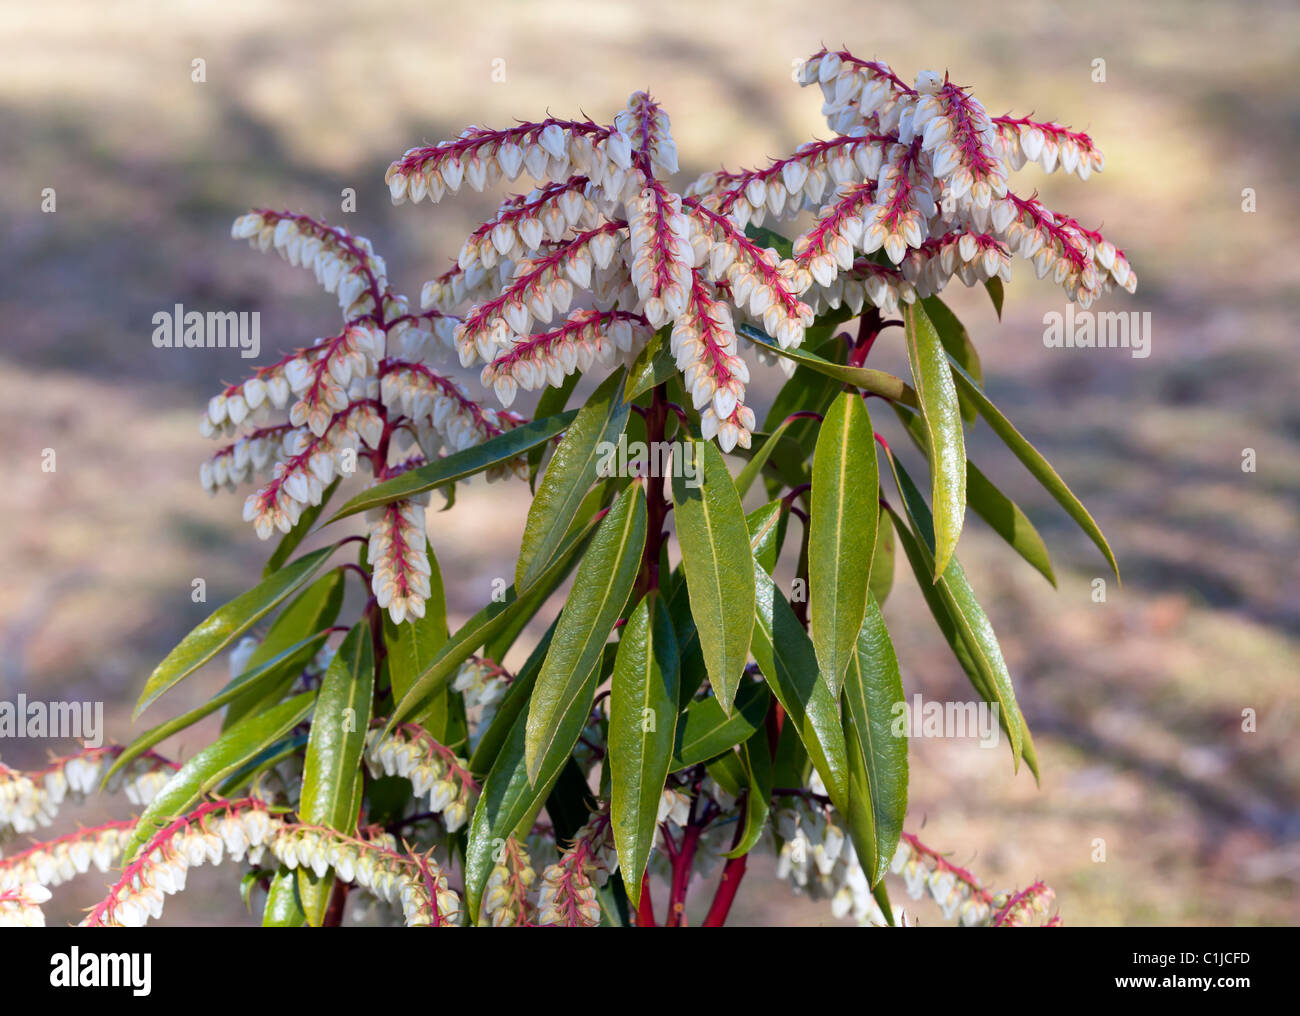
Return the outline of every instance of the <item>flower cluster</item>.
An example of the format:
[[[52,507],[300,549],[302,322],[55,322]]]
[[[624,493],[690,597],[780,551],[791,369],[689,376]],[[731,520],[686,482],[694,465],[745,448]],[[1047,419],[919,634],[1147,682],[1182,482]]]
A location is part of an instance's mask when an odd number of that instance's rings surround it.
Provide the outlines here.
[[[887,923],[844,829],[838,824],[836,812],[821,798],[792,797],[775,811],[775,834],[779,843],[778,876],[789,879],[796,891],[831,899],[832,914],[838,919],[851,914],[860,926],[880,926]],[[1036,916],[1047,914],[1054,893],[1039,881],[1019,892],[993,892],[985,888],[969,871],[952,863],[909,833],[903,833],[890,865],[890,871],[900,878],[908,895],[915,900],[932,899],[946,920],[958,920],[963,927],[1029,925]],[[894,924],[915,924],[915,918],[894,907]],[[1044,922],[1048,926],[1060,925],[1059,916]]]
[[[618,865],[608,809],[596,812],[576,835],[573,844],[563,853],[558,861],[543,870],[537,906],[537,921],[540,926],[593,927],[600,923],[601,911],[596,890],[605,883]]]
[[[121,746],[101,746],[51,760],[41,771],[25,772],[11,769],[0,763],[0,839],[10,833],[26,834],[51,823],[65,800],[79,801],[96,790],[106,764],[122,753]],[[141,806],[148,804],[177,768],[176,764],[151,751],[143,753],[112,776],[104,788],[110,792],[123,791],[131,804]]]
[[[33,883],[0,890],[0,927],[45,927],[45,920],[40,906],[51,898],[49,891],[41,885]]]
[[[142,846],[109,893],[84,919],[82,925],[137,927],[161,916],[166,896],[184,890],[189,869],[207,863],[218,865],[227,854],[231,860],[240,861],[247,855],[251,864],[257,862],[283,819],[268,812],[260,800],[252,798],[207,803],[164,826]]]
[[[991,117],[971,92],[932,71],[921,71],[913,88],[882,63],[860,60],[849,53],[823,50],[810,58],[801,68],[801,84],[819,84],[826,100],[823,110],[831,127],[842,135],[868,137],[884,147],[878,174],[859,185],[844,181],[833,205],[822,211],[806,257],[820,286],[834,267],[848,271],[846,244],[866,254],[880,248],[926,296],[955,275],[968,285],[1007,272],[1005,261],[1012,252],[1033,262],[1040,278],[1048,274],[1084,307],[1115,286],[1133,292],[1137,281],[1123,253],[1101,235],[1008,190],[1008,175],[1034,160],[1050,173],[1058,166],[1085,179],[1105,165],[1090,137],[1057,124],[1007,116]],[[953,233],[983,236],[1003,246],[995,256],[991,245],[983,243],[987,256],[978,259],[969,244],[959,260],[935,263],[926,243]],[[840,250],[832,267],[823,233],[835,232]],[[972,263],[983,264],[983,273],[961,269]],[[857,214],[866,201],[865,191],[873,191],[865,214]],[[908,262],[919,259],[927,264],[909,268]]]
[[[386,904],[400,905],[407,927],[454,926],[461,922],[461,899],[449,886],[446,876],[429,855],[412,851],[400,852],[391,836],[383,835],[371,840],[362,840],[325,827],[283,824],[267,845],[273,856],[291,870],[301,867],[309,868],[320,878],[332,870],[341,881],[354,884],[371,892]]]
[[[900,876],[910,897],[919,900],[929,895],[938,906],[947,920],[958,918],[963,926],[979,926],[987,924],[992,913],[993,896],[968,871],[953,864],[909,834],[903,834],[891,863],[891,872]]]
[[[503,201],[497,214],[470,233],[453,268],[424,286],[423,302],[444,314],[463,313],[454,340],[463,365],[484,362],[482,380],[509,406],[519,389],[532,390],[612,357],[633,318],[653,329],[671,326],[673,353],[705,435],[725,449],[748,446],[755,419],[743,402],[748,372],[738,354],[733,317],[741,314],[789,349],[799,345],[817,310],[847,305],[855,314],[868,305],[893,313],[900,303],[937,292],[954,276],[968,285],[1007,275],[1013,253],[1030,260],[1084,306],[1112,287],[1137,285],[1126,256],[1098,234],[1007,189],[1009,174],[1032,161],[1087,177],[1105,163],[1089,137],[1058,124],[989,114],[969,91],[932,71],[922,71],[912,87],[881,63],[823,49],[803,64],[798,80],[824,90],[824,113],[835,137],[812,142],[758,170],[707,172],[678,195],[664,179],[676,172],[677,156],[666,111],[646,93],[636,92],[610,125],[550,118],[501,130],[472,127],[452,142],[411,149],[391,165],[386,178],[395,203],[455,193],[466,182],[476,191],[527,172],[539,186]],[[812,211],[817,220],[785,257],[752,241],[745,228]],[[555,314],[565,314],[585,289],[591,307],[579,307],[556,327],[547,327]]]
[[[164,826],[143,845],[105,898],[92,910],[81,924],[96,927],[110,926],[137,927],[161,916],[166,896],[185,890],[189,869],[206,863],[217,865],[225,859],[257,865],[265,854],[291,870],[305,866],[321,877],[333,870],[339,880],[365,888],[387,903],[401,905],[408,926],[442,926],[460,923],[460,899],[431,857],[408,850],[402,853],[389,835],[366,841],[329,828],[291,823],[282,815],[270,812],[262,800],[252,797],[208,802]]]
[[[0,890],[20,888],[25,884],[35,883],[47,887],[57,886],[87,872],[92,867],[104,874],[118,861],[135,825],[135,821],[128,819],[76,831],[36,845],[0,860]]]
[[[511,835],[500,848],[498,858],[491,871],[484,888],[479,921],[480,925],[493,927],[530,926],[534,921],[537,909],[530,898],[533,884],[536,880],[536,873],[524,848]]]
[[[1014,893],[1004,892],[996,894],[993,899],[993,905],[998,908],[988,923],[994,927],[1018,927],[1031,926],[1037,918],[1047,916],[1055,897],[1054,891],[1039,880],[1025,889]],[[1061,924],[1060,916],[1056,915],[1042,923],[1043,927],[1055,927]]]
[[[793,797],[784,800],[773,812],[773,829],[778,851],[777,876],[789,880],[795,892],[806,893],[814,898],[830,898],[832,915],[839,918],[851,915],[859,926],[883,926],[888,922],[872,892],[869,880],[859,862],[851,840],[838,815],[829,805],[803,797]],[[895,907],[895,923],[904,923],[904,915]]]
[[[476,720],[472,725],[469,736],[469,747],[474,749],[496,714],[497,707],[509,687],[510,677],[503,668],[489,660],[471,657],[458,671],[452,682],[452,689],[461,694],[466,710],[479,710]]]
[[[592,309],[576,311],[556,329],[527,336],[516,341],[507,352],[497,356],[484,366],[480,377],[484,387],[493,389],[503,406],[510,406],[519,390],[532,391],[547,385],[560,387],[566,378],[576,372],[586,372],[595,365],[610,366],[619,356],[633,355],[643,347],[650,333],[643,316],[622,311],[600,311]]]
[[[388,775],[404,777],[411,781],[415,798],[428,797],[428,811],[439,815],[448,833],[456,832],[467,823],[477,799],[480,788],[468,769],[468,764],[450,749],[438,743],[417,724],[402,724],[388,737],[382,736],[382,727],[373,728],[367,735],[365,757],[372,776]]]
[[[385,264],[365,238],[305,216],[259,209],[237,218],[231,233],[263,251],[274,251],[290,263],[312,269],[320,285],[337,295],[345,323],[339,333],[294,351],[212,397],[199,423],[204,436],[232,439],[201,465],[200,480],[209,492],[253,482],[261,485],[245,499],[244,514],[261,539],[293,530],[308,509],[320,505],[331,482],[364,468],[379,482],[448,453],[462,451],[523,422],[518,416],[478,405],[460,384],[436,370],[436,360],[453,349],[461,320],[436,310],[413,315],[405,297],[389,289]],[[395,622],[421,615],[429,591],[424,558],[424,505],[414,501],[369,516],[375,594]],[[556,189],[507,208],[465,261],[479,266],[493,260],[485,251],[513,236],[509,250],[592,219],[596,214],[575,184],[572,198]],[[527,473],[521,460],[492,469],[488,478]],[[288,421],[273,422],[273,411],[284,411]]]

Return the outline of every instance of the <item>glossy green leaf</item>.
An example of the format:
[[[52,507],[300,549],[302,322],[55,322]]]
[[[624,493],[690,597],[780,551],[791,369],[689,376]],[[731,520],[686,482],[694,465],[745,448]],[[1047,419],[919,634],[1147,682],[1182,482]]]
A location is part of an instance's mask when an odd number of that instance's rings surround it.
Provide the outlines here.
[[[1102,553],[1119,580],[1119,571],[1116,559],[1098,525],[1082,504],[1048,462],[998,410],[973,381],[955,364],[952,373],[959,388],[969,396],[990,427],[1089,537]]]
[[[895,561],[895,546],[893,530],[889,515],[884,512],[879,512],[876,545],[873,557],[869,588],[869,592],[878,604],[883,604],[891,591],[894,579]]]
[[[211,660],[309,580],[333,552],[334,547],[326,547],[306,555],[268,577],[251,590],[236,597],[215,611],[183,639],[153,671],[133,712],[133,719],[166,691]]]
[[[844,814],[848,813],[848,761],[838,702],[819,675],[813,646],[786,599],[776,588],[772,580],[754,560],[757,604],[752,651],[762,673],[796,730],[826,788],[834,806]]]
[[[955,551],[964,521],[966,490],[966,461],[961,416],[956,387],[942,343],[924,308],[916,304],[909,304],[903,310],[909,362],[926,427],[927,449],[931,473],[936,535],[935,580],[941,575]]]
[[[1011,732],[1013,726],[1019,728],[1022,745],[1022,756],[1036,779],[1039,774],[1032,738],[1022,715],[1008,717],[1000,707],[994,690],[969,649],[957,622],[950,611],[951,603],[941,595],[941,589],[929,580],[929,556],[922,549],[920,543],[907,527],[906,523],[890,510],[901,543],[934,620],[973,687],[984,702],[997,706],[1000,726],[1008,735],[1008,743],[1012,743]]]
[[[762,730],[770,699],[770,693],[766,683],[746,679],[739,687],[731,714],[725,714],[715,698],[710,696],[690,703],[677,721],[676,739],[671,766],[673,772],[707,761],[745,741],[756,731]]]
[[[785,418],[763,441],[736,477],[735,485],[739,496],[743,499],[755,480],[761,473],[764,467],[778,446],[784,441],[792,426],[809,423],[809,420],[802,418]]]
[[[694,454],[702,484],[692,487],[681,474],[673,477],[674,514],[692,611],[711,685],[723,709],[729,711],[746,664],[754,621],[754,586],[749,569],[737,566],[751,557],[744,512],[725,462],[713,442],[690,442],[686,454]]]
[[[983,384],[982,366],[978,353],[964,325],[938,296],[925,297],[921,302],[937,332],[946,352],[968,372],[978,383]],[[959,391],[958,396],[963,420],[968,427],[977,419],[977,409],[965,394]]]
[[[1009,673],[990,622],[979,604],[959,562],[954,557],[935,584],[937,597],[955,626],[971,662],[982,682],[976,689],[992,696],[990,701],[998,704],[1000,715],[1005,718],[1016,768],[1022,756],[1025,724],[1017,703]],[[934,536],[932,516],[919,492],[904,469],[893,457],[888,456],[913,532],[913,549],[919,551],[920,561],[933,573]]]
[[[624,886],[634,907],[640,904],[641,881],[654,840],[658,810],[673,754],[678,707],[678,656],[671,620],[661,598],[653,590],[635,607],[622,631],[612,677],[609,711],[608,757],[611,779],[611,824]]]
[[[446,642],[449,636],[446,612],[446,598],[440,567],[432,547],[428,546],[427,557],[430,570],[430,596],[426,599],[424,617],[410,617],[400,624],[394,624],[386,611],[382,612],[384,639],[389,674],[394,703],[402,700],[433,661]]]
[[[752,552],[766,571],[771,574],[775,567],[783,543],[788,514],[781,499],[776,499],[746,515],[746,523],[750,538]]]
[[[489,772],[506,740],[509,736],[517,718],[526,708],[538,675],[547,653],[559,619],[551,624],[514,677],[485,730],[481,734],[469,761],[470,771],[476,775],[482,776]]]
[[[371,717],[375,673],[371,631],[364,618],[348,632],[322,678],[305,756],[302,789],[298,812],[303,823],[328,827],[348,835],[355,830],[360,802],[354,799],[355,784],[360,773],[364,744]],[[321,926],[334,882],[332,874],[320,879],[306,866],[299,868],[299,895],[310,926]]]
[[[545,590],[551,590],[563,580],[594,527],[597,516],[584,517],[580,515],[573,523],[561,554],[532,588],[517,596],[514,585],[508,588],[500,601],[493,601],[478,612],[451,636],[403,698],[395,705],[386,730],[390,730],[398,724],[420,714],[443,688],[465,660],[514,621],[521,612],[527,613],[541,604],[533,594]]]
[[[263,639],[249,656],[245,669],[259,669],[266,661],[275,658],[288,646],[313,633],[327,629],[336,621],[343,601],[344,585],[344,571],[337,568],[326,573],[310,585],[279,614]],[[259,683],[231,699],[222,722],[222,729],[227,730],[244,718],[282,700],[303,668],[311,662],[312,655],[305,648],[298,653],[297,669],[287,668],[276,681]]]
[[[821,674],[834,696],[838,694],[865,616],[879,514],[878,476],[872,424],[862,397],[856,392],[841,392],[826,415],[815,447],[808,538],[809,614],[812,640]]]
[[[666,345],[665,340],[670,329],[664,328],[655,333],[637,355],[628,370],[625,399],[629,404],[641,395],[663,383],[669,378],[675,375],[677,367]]]
[[[307,660],[313,658],[328,638],[328,632],[322,631],[288,646],[278,655],[265,662],[261,666],[249,669],[232,680],[212,698],[182,715],[158,725],[138,737],[117,756],[103,778],[104,783],[143,753],[179,731],[187,728],[248,691],[299,673]]]
[[[123,852],[124,862],[129,861],[143,844],[170,822],[192,810],[205,794],[281,738],[305,717],[316,697],[316,692],[311,690],[280,704],[259,715],[247,718],[188,761],[165,784],[142,814]]]
[[[741,324],[738,329],[745,337],[775,354],[795,362],[833,379],[894,401],[915,407],[919,405],[916,392],[902,380],[886,372],[862,367],[852,367],[834,362],[807,351],[800,347],[783,349],[770,336],[751,325]]]
[[[811,417],[794,415],[805,413],[823,414],[842,388],[842,383],[806,366],[796,366],[794,373],[781,387],[764,422],[763,430],[769,434],[751,460],[760,459],[759,469],[767,468],[765,478],[768,497],[774,497],[785,487],[792,488],[811,481],[811,455],[820,421]],[[802,350],[812,353],[813,330],[808,329]],[[749,488],[740,486],[740,482],[751,483],[751,479],[743,470],[737,484],[742,496]],[[770,442],[779,432],[781,436],[774,445]]]
[[[1004,303],[1005,290],[1001,277],[994,277],[985,281],[985,287],[993,304],[998,319],[1001,320]]]
[[[459,451],[375,485],[351,499],[328,520],[327,524],[399,500],[404,500],[511,461],[536,446],[544,443],[566,429],[577,413],[571,412],[532,421],[504,432],[472,447]]]
[[[744,794],[747,783],[747,776],[744,765],[736,751],[730,749],[706,763],[706,771],[723,790],[738,799]]]
[[[262,926],[267,927],[303,927],[307,925],[307,918],[298,895],[296,871],[283,867],[272,877],[263,913]]]
[[[647,511],[642,483],[636,481],[620,495],[597,530],[577,572],[531,698],[527,720],[526,760],[530,777],[536,779],[555,739],[561,735],[561,718],[568,714],[580,694],[631,594],[646,543]]]
[[[494,855],[525,819],[539,810],[559,776],[588,719],[600,673],[598,667],[592,667],[580,692],[571,702],[568,711],[557,719],[557,730],[532,779],[525,761],[527,714],[521,712],[485,781],[470,824],[465,862],[465,898],[471,923],[477,923],[483,890],[494,864]]]
[[[546,581],[535,583],[522,593],[518,607],[512,613],[511,619],[494,633],[484,646],[483,652],[490,660],[503,660],[537,614],[567,576],[567,571],[547,571]],[[616,480],[599,481],[588,494],[569,523],[564,552],[571,568],[576,563],[577,555],[572,549],[568,537],[585,527],[621,491],[622,486],[615,487]]]
[[[563,413],[574,390],[582,375],[576,372],[566,375],[560,387],[548,386],[538,399],[533,415],[534,419],[542,419]],[[549,444],[544,442],[529,449],[527,456],[530,490],[535,490],[536,478]]]
[[[900,836],[907,807],[908,751],[906,736],[894,736],[894,720],[905,705],[900,672],[890,637],[877,603],[872,599],[869,603],[844,684],[844,715],[846,742],[850,763],[850,802],[849,827],[859,862],[873,885],[883,877],[894,854]]]
[[[569,522],[597,478],[598,470],[607,454],[606,450],[617,442],[626,425],[630,407],[623,399],[624,372],[620,370],[607,378],[580,410],[552,456],[529,510],[515,576],[515,587],[522,589],[534,582],[554,560],[563,542]]]
[[[750,736],[740,747],[740,758],[745,770],[747,786],[744,802],[744,824],[740,840],[725,856],[729,858],[740,857],[753,849],[760,839],[770,811],[770,801],[773,785],[773,765],[766,731],[761,729]]]
[[[708,681],[707,670],[691,610],[689,591],[679,565],[669,578],[674,580],[667,605],[674,624],[675,635],[679,653],[679,705],[684,709]]]
[[[966,464],[968,505],[1023,558],[1055,586],[1055,579],[1048,550],[1040,535],[1023,511],[1000,490],[968,459]],[[926,451],[925,430],[923,421],[914,411],[895,406],[899,418],[922,451]]]

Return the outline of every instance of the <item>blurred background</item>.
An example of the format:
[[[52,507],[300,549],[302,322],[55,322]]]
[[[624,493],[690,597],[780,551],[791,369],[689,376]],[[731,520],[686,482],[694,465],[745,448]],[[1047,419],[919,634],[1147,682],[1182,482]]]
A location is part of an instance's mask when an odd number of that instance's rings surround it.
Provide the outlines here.
[[[1043,347],[1043,313],[1063,309],[1059,292],[1018,261],[1001,326],[982,291],[947,291],[982,353],[990,395],[1082,496],[1114,545],[1125,581],[1094,603],[1092,581],[1106,574],[1096,551],[981,424],[970,439],[971,457],[1025,509],[1053,549],[1060,589],[1053,591],[973,517],[961,544],[964,564],[998,631],[1042,759],[1043,786],[973,741],[914,740],[909,830],[998,888],[1048,881],[1066,924],[1274,924],[1300,921],[1300,570],[1297,565],[1300,417],[1295,339],[1300,55],[1300,17],[1294,4],[1101,1],[1067,10],[1043,2],[747,3],[460,0],[341,3],[48,0],[0,7],[0,315],[0,456],[0,698],[104,699],[110,739],[130,738],[129,710],[154,664],[205,612],[255,581],[268,550],[240,520],[242,496],[206,497],[198,484],[200,405],[249,366],[234,350],[155,350],[151,315],[167,308],[260,310],[263,359],[336,330],[337,305],[302,271],[229,240],[229,221],[253,204],[315,213],[374,239],[397,287],[414,298],[500,197],[470,194],[437,206],[391,208],[382,174],[408,146],[446,139],[466,126],[583,113],[606,123],[635,89],[649,89],[670,111],[686,181],[716,165],[753,166],[826,132],[818,93],[792,83],[792,66],[824,43],[887,61],[908,81],[921,69],[948,70],[993,112],[1031,113],[1089,131],[1107,155],[1106,171],[1087,183],[1027,167],[1014,182],[1123,246],[1141,277],[1136,297],[1110,297],[1100,308],[1151,312],[1152,353]],[[472,483],[429,527],[459,621],[485,602],[492,577],[510,574],[527,505],[520,491]],[[966,699],[969,689],[903,571],[887,607],[909,695]],[[828,908],[763,881],[764,861],[746,883],[733,917],[741,923],[832,923]],[[231,871],[218,869],[168,907],[171,922],[243,921]],[[215,665],[168,696],[152,722],[199,702],[226,680]],[[49,904],[51,921],[72,920],[96,898],[104,877],[93,874]],[[5,763],[24,768],[72,745],[5,740]],[[878,367],[904,371],[896,330],[880,342]],[[184,758],[202,746],[202,729],[166,746]],[[754,403],[764,409],[778,378],[756,375]],[[190,602],[193,578],[207,581],[208,605]],[[339,212],[343,188],[356,189],[356,212]],[[56,190],[56,212],[41,212],[44,189]],[[56,449],[57,471],[41,471],[45,448]],[[1257,730],[1242,732],[1243,709],[1255,710]],[[193,60],[205,61],[206,81],[192,82]]]

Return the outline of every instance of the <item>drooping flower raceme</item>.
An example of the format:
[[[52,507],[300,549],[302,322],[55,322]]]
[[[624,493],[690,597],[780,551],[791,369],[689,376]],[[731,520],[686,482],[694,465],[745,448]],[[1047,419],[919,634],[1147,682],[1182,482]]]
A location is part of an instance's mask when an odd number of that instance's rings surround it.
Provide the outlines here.
[[[201,467],[206,489],[256,482],[243,512],[262,538],[289,530],[335,479],[362,467],[380,481],[449,452],[462,450],[523,422],[511,413],[482,406],[439,368],[439,354],[454,353],[464,367],[481,364],[481,382],[507,407],[519,392],[562,385],[569,376],[635,356],[661,327],[704,436],[728,450],[748,447],[756,419],[746,400],[748,347],[765,363],[773,353],[737,330],[741,322],[765,332],[781,350],[798,347],[817,314],[843,307],[856,315],[869,306],[888,314],[959,279],[967,285],[1010,276],[1012,258],[1024,258],[1084,307],[1113,286],[1133,291],[1138,280],[1123,251],[1094,231],[1010,188],[1010,175],[1029,162],[1089,178],[1105,161],[1087,134],[1025,117],[991,116],[969,90],[930,70],[909,85],[884,64],[825,49],[803,63],[798,81],[821,86],[830,138],[811,142],[758,170],[708,172],[679,192],[670,183],[679,166],[668,114],[648,93],[637,92],[609,124],[552,118],[499,130],[471,126],[453,141],[411,149],[389,167],[386,179],[394,203],[439,201],[448,195],[531,178],[536,186],[509,198],[465,240],[452,268],[424,284],[418,315],[389,286],[386,266],[367,240],[305,216],[257,210],[236,221],[233,235],[313,271],[323,288],[337,296],[345,324],[340,332],[294,352],[213,397],[201,422],[205,434],[235,438]],[[411,501],[368,514],[375,596],[396,622],[422,616],[428,578],[421,572],[424,505]],[[783,252],[752,228],[805,214],[814,220]],[[286,410],[288,422],[270,423],[272,410]]]

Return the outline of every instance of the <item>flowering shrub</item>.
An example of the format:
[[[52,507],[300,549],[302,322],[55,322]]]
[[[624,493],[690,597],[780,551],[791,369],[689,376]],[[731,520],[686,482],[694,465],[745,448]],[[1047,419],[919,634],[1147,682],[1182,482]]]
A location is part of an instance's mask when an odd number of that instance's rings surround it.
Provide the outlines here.
[[[904,690],[881,608],[892,586],[897,545],[976,696],[994,710],[1016,765],[1038,772],[1034,746],[994,633],[955,554],[968,506],[1053,583],[1047,548],[1024,514],[965,458],[964,430],[981,418],[1115,564],[1097,525],[1047,462],[987,399],[976,346],[939,295],[950,279],[986,287],[999,313],[1014,257],[1027,260],[1080,305],[1137,281],[1124,253],[1096,232],[1009,188],[1009,175],[1031,161],[1087,179],[1104,161],[1088,135],[1024,117],[991,117],[968,90],[930,71],[910,86],[883,64],[823,50],[803,64],[800,82],[820,85],[831,135],[757,170],[709,172],[680,192],[669,183],[679,166],[666,111],[641,92],[609,124],[549,118],[407,151],[386,174],[393,201],[421,203],[530,176],[536,187],[509,199],[466,239],[453,267],[423,287],[420,312],[390,287],[386,265],[366,239],[306,216],[257,209],[234,222],[234,235],[312,271],[343,309],[340,332],[292,352],[210,399],[200,429],[227,442],[200,469],[207,490],[253,485],[243,511],[261,539],[280,534],[260,584],[215,611],[160,663],[145,685],[136,713],[225,652],[232,678],[210,701],[118,748],[89,750],[32,775],[0,769],[0,831],[47,824],[66,796],[122,784],[142,815],[63,836],[0,860],[0,923],[37,923],[49,889],[92,866],[121,873],[84,923],[134,926],[156,917],[195,864],[236,861],[266,924],[324,926],[351,919],[419,925],[683,925],[693,890],[712,892],[703,924],[724,923],[754,849],[776,851],[779,876],[864,925],[911,921],[889,902],[887,875],[965,925],[1027,924],[1045,918],[1053,896],[1043,884],[997,893],[906,832],[907,742],[893,722]],[[480,473],[534,489],[512,585],[452,632],[426,511],[430,495]],[[928,499],[872,425],[868,402],[898,419],[929,466]],[[222,735],[180,767],[152,753],[161,740],[224,708]],[[909,355],[910,382],[864,365],[878,336],[899,326]],[[785,381],[762,423],[748,401],[751,361],[780,368]],[[562,609],[518,668],[502,661],[571,577]],[[357,515],[367,531],[294,556],[304,537]],[[446,371],[450,356],[479,374],[502,408],[486,406]],[[318,526],[337,488],[355,472],[370,480]],[[341,618],[347,576],[363,581],[367,599],[356,616]],[[543,390],[531,421],[508,410],[520,390]],[[566,408],[581,376],[597,385],[577,409]],[[625,468],[611,468],[613,448],[641,448]],[[767,502],[746,515],[741,500],[758,486]]]

